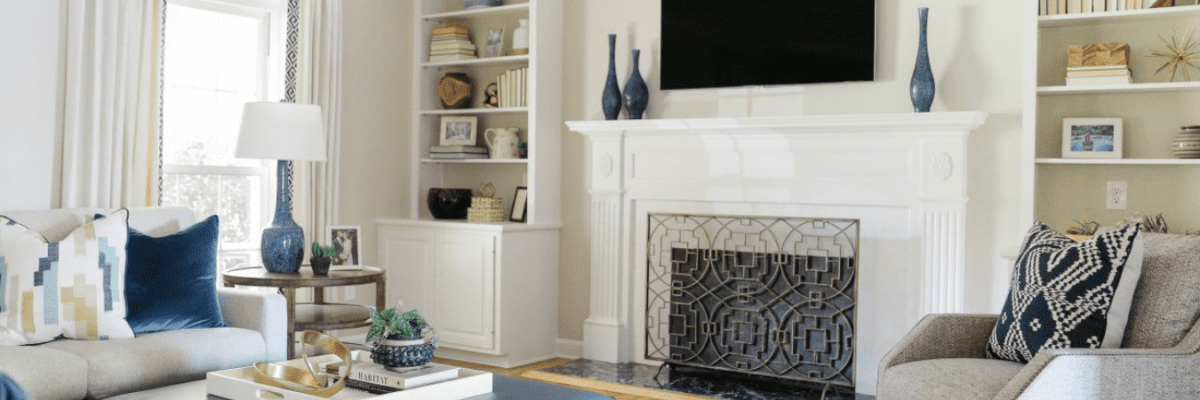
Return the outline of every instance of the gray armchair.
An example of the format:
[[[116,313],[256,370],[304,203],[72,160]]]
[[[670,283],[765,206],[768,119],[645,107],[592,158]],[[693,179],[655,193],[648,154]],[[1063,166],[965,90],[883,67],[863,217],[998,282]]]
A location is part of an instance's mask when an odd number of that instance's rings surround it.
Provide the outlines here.
[[[985,347],[998,315],[960,314],[935,314],[924,317],[880,362],[877,394],[878,400],[935,399],[1200,399],[1200,328],[1196,325],[1200,312],[1200,237],[1146,234],[1142,277],[1137,286],[1122,349],[1067,349],[1042,351],[1028,364],[986,358]]]

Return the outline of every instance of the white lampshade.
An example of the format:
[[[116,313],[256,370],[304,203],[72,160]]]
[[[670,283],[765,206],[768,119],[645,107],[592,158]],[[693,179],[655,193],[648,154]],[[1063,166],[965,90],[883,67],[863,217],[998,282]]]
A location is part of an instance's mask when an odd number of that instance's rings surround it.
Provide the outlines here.
[[[274,102],[252,102],[245,104],[235,156],[241,158],[311,161],[326,161],[326,138],[320,105]]]

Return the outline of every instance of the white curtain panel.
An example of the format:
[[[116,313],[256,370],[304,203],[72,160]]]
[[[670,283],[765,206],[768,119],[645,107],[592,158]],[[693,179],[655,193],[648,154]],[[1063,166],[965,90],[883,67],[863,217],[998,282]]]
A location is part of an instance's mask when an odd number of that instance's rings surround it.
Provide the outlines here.
[[[309,241],[318,241],[328,244],[333,239],[326,237],[326,228],[338,222],[338,182],[340,146],[340,127],[342,52],[342,0],[291,0],[299,3],[289,12],[296,12],[297,21],[295,43],[297,53],[295,76],[295,102],[321,105],[327,136],[327,160],[323,162],[295,162],[293,171],[294,217],[309,235]]]
[[[162,3],[157,1],[101,0],[66,0],[65,86],[63,113],[61,188],[61,207],[117,207],[156,205],[158,200],[161,89],[160,84]]]

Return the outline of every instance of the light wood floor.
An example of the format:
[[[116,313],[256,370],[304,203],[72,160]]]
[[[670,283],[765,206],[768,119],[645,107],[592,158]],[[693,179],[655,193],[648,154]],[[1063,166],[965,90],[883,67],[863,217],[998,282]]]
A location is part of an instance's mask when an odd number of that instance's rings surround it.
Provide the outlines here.
[[[436,362],[485,371],[505,375],[545,381],[566,386],[570,386],[610,396],[617,400],[686,400],[709,399],[705,397],[673,393],[643,388],[633,388],[628,386],[611,384],[581,379],[557,380],[545,379],[547,374],[537,372],[541,369],[551,367],[572,361],[568,359],[558,358],[515,368],[507,369],[446,359],[435,358]]]

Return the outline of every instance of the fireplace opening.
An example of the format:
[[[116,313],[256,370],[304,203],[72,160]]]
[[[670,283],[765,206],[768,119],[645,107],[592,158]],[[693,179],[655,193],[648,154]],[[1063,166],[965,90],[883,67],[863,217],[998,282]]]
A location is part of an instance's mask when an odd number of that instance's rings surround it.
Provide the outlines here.
[[[850,219],[822,219],[763,217],[735,217],[665,214],[649,214],[645,358],[669,363],[673,374],[702,374],[725,373],[756,377],[769,384],[793,383],[799,386],[831,386],[854,390],[854,347],[858,241],[858,221]]]

